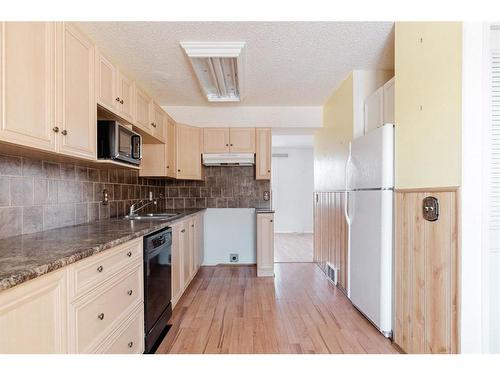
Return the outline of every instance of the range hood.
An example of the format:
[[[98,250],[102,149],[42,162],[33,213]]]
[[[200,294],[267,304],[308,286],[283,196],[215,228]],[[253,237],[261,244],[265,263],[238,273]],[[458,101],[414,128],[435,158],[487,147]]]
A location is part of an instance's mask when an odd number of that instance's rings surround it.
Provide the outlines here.
[[[255,164],[255,157],[253,153],[231,153],[211,154],[207,153],[202,155],[203,165],[208,166],[251,166]]]

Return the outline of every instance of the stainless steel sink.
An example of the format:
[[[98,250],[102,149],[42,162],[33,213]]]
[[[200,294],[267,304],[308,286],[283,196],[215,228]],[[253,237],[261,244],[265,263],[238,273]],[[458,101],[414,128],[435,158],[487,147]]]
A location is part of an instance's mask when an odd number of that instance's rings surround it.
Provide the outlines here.
[[[124,217],[125,219],[130,220],[168,220],[180,215],[180,213],[151,213],[147,214],[137,215],[130,216],[128,215]]]

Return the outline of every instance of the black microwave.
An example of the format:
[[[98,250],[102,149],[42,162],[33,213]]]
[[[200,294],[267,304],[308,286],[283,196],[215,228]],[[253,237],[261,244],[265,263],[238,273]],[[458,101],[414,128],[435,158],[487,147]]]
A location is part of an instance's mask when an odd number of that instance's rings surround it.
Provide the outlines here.
[[[139,165],[142,158],[142,137],[137,133],[133,131],[116,121],[112,120],[97,120],[97,127],[98,153],[98,159],[108,159],[122,161],[128,163]]]

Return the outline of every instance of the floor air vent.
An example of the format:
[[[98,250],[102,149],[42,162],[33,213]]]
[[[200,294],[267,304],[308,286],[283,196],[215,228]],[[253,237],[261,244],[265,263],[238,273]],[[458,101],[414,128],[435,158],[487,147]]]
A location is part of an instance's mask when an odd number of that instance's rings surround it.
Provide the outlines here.
[[[331,263],[327,262],[326,266],[327,276],[334,285],[337,285],[337,270]]]

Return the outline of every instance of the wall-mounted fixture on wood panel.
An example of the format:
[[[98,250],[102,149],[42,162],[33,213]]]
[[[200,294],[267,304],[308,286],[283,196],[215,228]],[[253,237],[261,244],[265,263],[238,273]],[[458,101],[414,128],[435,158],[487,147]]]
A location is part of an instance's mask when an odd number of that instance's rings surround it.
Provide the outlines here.
[[[459,345],[458,338],[458,274],[457,215],[457,191],[436,192],[406,191],[395,193],[395,313],[394,342],[407,353],[457,353]],[[422,207],[424,201],[428,201],[430,195],[440,202],[439,220],[433,221],[424,220]]]

